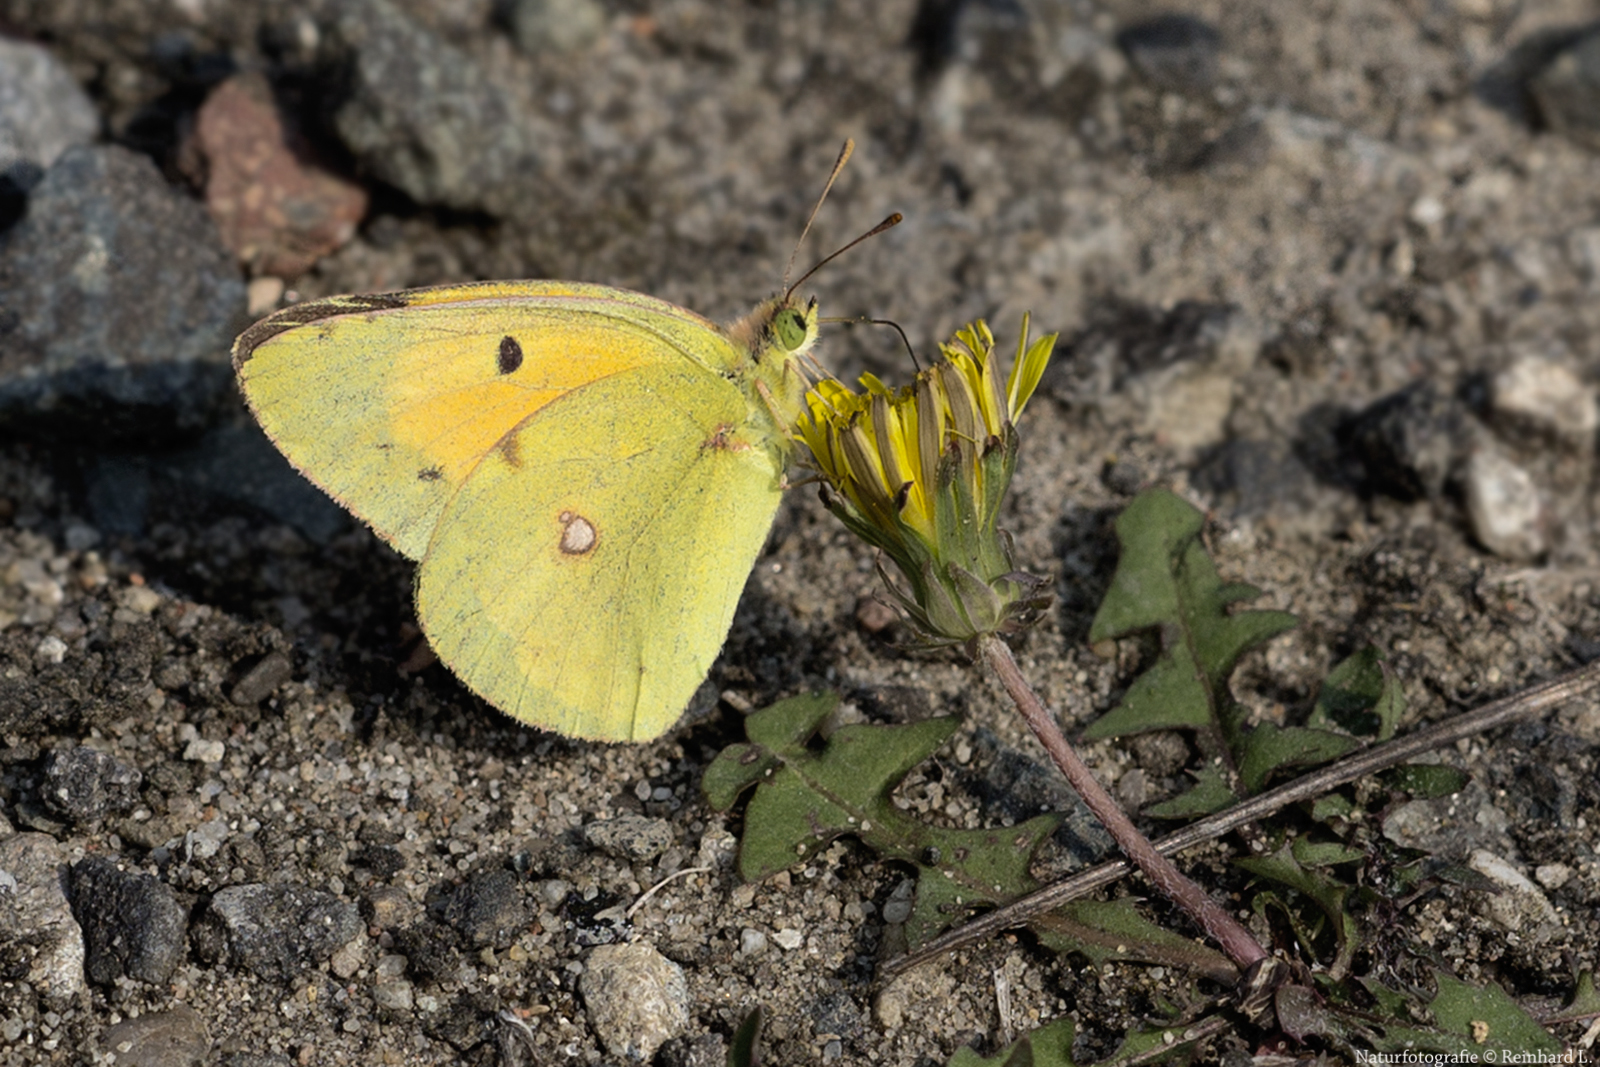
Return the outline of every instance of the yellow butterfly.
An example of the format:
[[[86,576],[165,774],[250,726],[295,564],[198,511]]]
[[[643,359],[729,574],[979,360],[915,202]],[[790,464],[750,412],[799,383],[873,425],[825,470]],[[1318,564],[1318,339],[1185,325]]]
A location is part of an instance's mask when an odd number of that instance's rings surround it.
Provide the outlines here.
[[[415,608],[436,654],[477,694],[522,722],[576,737],[613,741],[653,739],[673,724],[714,661],[779,504],[794,424],[809,381],[798,365],[817,337],[817,303],[796,304],[789,289],[725,328],[660,299],[605,286],[553,281],[481,283],[315,300],[283,309],[251,327],[237,340],[232,357],[242,391],[262,428],[296,467],[406,556],[419,561]]]

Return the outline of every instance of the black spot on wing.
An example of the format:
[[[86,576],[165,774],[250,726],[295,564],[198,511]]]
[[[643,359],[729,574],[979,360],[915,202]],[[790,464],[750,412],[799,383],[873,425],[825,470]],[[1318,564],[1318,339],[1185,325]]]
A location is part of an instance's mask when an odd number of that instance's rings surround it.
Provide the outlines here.
[[[417,476],[419,480],[426,482],[431,482],[440,480],[443,476],[443,470],[435,465],[419,470]]]
[[[502,375],[514,373],[522,364],[524,358],[522,348],[515,338],[505,335],[500,341],[497,366],[499,371]]]

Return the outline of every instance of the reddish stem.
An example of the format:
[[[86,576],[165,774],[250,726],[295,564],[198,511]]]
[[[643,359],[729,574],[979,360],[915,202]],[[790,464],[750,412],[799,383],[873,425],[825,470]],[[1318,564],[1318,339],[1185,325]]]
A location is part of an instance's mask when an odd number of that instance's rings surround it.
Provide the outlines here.
[[[1052,715],[1024,678],[1008,646],[995,635],[985,635],[977,641],[984,660],[994,670],[1036,737],[1094,815],[1101,821],[1127,856],[1165,896],[1189,914],[1244,972],[1269,957],[1267,953],[1246,928],[1155,848],[1096,779],[1066,739]]]

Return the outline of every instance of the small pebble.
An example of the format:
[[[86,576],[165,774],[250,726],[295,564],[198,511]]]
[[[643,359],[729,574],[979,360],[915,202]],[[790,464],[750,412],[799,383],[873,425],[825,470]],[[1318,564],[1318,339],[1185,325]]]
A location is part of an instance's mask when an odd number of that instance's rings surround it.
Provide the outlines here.
[[[1485,445],[1474,450],[1468,460],[1463,478],[1467,511],[1474,535],[1482,546],[1496,555],[1509,560],[1528,561],[1543,555],[1549,547],[1545,502],[1531,475],[1523,468],[1491,446]]]
[[[591,48],[605,31],[607,20],[606,9],[596,0],[512,0],[508,19],[513,36],[519,48],[530,55],[571,53]]]
[[[358,973],[366,958],[367,938],[363,935],[359,935],[340,947],[329,958],[329,970],[341,979],[349,980]]]
[[[589,954],[579,986],[591,1027],[611,1056],[636,1062],[648,1062],[663,1043],[683,1032],[689,1025],[688,983],[681,968],[647,943],[600,945]]]
[[[400,5],[378,0],[346,0],[330,7],[330,19],[324,27],[329,45],[350,56],[342,101],[330,118],[335,131],[365,172],[401,190],[418,203],[503,214],[525,210],[527,192],[520,183],[540,170],[538,147],[539,118],[528,112],[520,96],[492,82],[485,66],[406,15]]]
[[[0,36],[0,188],[7,185],[19,191],[28,190],[69,146],[89,144],[99,134],[100,118],[92,102],[62,63],[45,46]]]
[[[65,893],[65,858],[60,845],[48,834],[20,833],[0,841],[0,870],[7,878],[0,890],[0,930],[9,942],[30,947],[19,976],[48,1005],[68,1004],[87,991],[84,972],[85,949],[82,934]]]
[[[216,764],[221,762],[226,754],[225,742],[219,740],[207,739],[197,737],[189,742],[185,748],[182,758],[187,761],[209,764]]]
[[[5,338],[6,360],[0,363],[0,422],[31,433],[73,436],[75,444],[196,432],[212,420],[219,398],[234,388],[228,353],[245,309],[245,283],[200,205],[167,181],[150,157],[117,145],[86,145],[65,150],[30,191],[24,215],[0,244],[0,321],[10,322]]]
[[[194,123],[197,142],[207,161],[205,195],[207,208],[225,241],[254,274],[293,277],[305,272],[322,257],[350,241],[367,208],[368,196],[363,187],[306,162],[291,149],[266,77],[252,70],[231,77],[213,89],[200,108]],[[252,285],[252,302],[258,296]]]
[[[377,983],[373,988],[373,998],[376,1005],[382,1010],[390,1012],[410,1012],[414,1006],[414,989],[412,983],[403,979],[395,979]]]
[[[1494,377],[1492,395],[1493,412],[1498,419],[1569,443],[1586,451],[1593,450],[1596,430],[1600,425],[1600,413],[1593,389],[1587,385],[1566,365],[1542,358],[1526,357],[1517,360]]]
[[[209,1058],[211,1040],[203,1018],[190,1007],[181,1004],[167,1010],[149,1013],[125,1020],[108,1028],[100,1038],[102,1047],[116,1053],[115,1067],[202,1067]]]
[[[540,880],[533,885],[533,891],[535,896],[545,907],[553,909],[560,906],[572,892],[573,888],[571,883],[559,878]]]
[[[80,746],[62,751],[52,752],[46,761],[41,798],[50,811],[76,822],[88,822],[109,814],[130,811],[137,801],[143,777],[137,769],[99,751]]]
[[[1538,866],[1535,870],[1535,878],[1540,885],[1550,890],[1558,890],[1569,881],[1575,872],[1570,866],[1562,863],[1552,863]]]
[[[117,601],[119,606],[138,615],[149,616],[160,606],[163,598],[158,592],[144,585],[131,585],[118,592]]]
[[[1437,499],[1459,464],[1467,437],[1467,414],[1458,400],[1426,381],[1420,381],[1374,402],[1352,418],[1343,432],[1355,456],[1363,466],[1370,488],[1401,500]]]
[[[629,814],[612,819],[595,821],[584,827],[585,839],[593,846],[619,859],[641,863],[654,861],[673,844],[673,832],[671,824],[665,820]]]
[[[230,693],[230,700],[238,706],[252,706],[274,693],[292,678],[292,664],[288,657],[280,652],[272,652],[264,657],[241,677]]]
[[[380,957],[375,968],[376,975],[380,978],[394,978],[403,975],[407,966],[407,960],[405,956],[396,954],[387,954]]]
[[[1516,867],[1497,855],[1484,849],[1473,850],[1467,862],[1470,867],[1497,884],[1502,891],[1482,896],[1477,904],[1481,912],[1504,929],[1535,942],[1545,940],[1560,928],[1560,915],[1541,890]]]
[[[404,890],[393,886],[375,886],[368,891],[365,898],[365,916],[372,925],[381,929],[395,928],[415,918],[416,906]]]
[[[1538,105],[1542,117],[1549,128],[1594,151],[1600,152],[1600,31],[1592,30],[1561,52],[1528,83],[1528,88]]]

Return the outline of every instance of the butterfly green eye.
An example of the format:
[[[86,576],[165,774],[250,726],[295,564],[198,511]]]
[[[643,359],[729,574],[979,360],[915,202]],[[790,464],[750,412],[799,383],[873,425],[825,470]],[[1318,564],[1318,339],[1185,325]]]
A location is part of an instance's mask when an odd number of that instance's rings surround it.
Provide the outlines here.
[[[805,317],[797,309],[789,308],[776,313],[772,325],[773,332],[782,348],[787,351],[795,351],[803,345],[807,337],[808,331]]]

